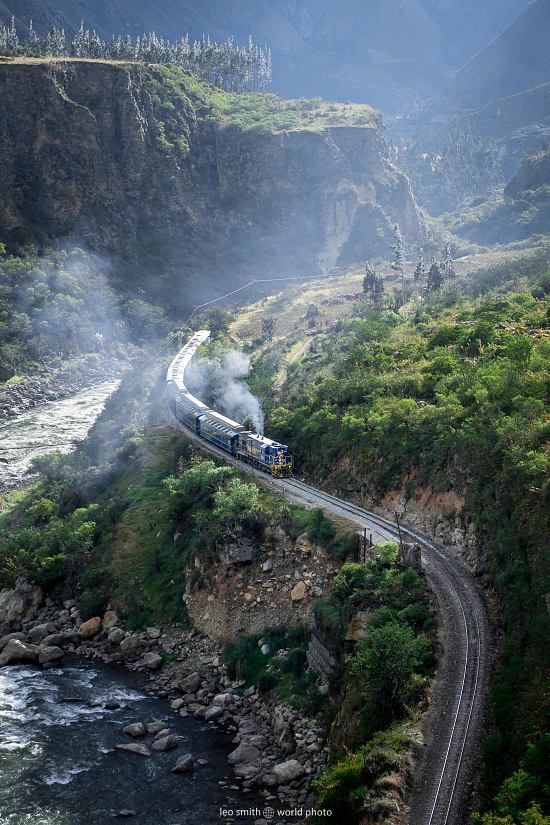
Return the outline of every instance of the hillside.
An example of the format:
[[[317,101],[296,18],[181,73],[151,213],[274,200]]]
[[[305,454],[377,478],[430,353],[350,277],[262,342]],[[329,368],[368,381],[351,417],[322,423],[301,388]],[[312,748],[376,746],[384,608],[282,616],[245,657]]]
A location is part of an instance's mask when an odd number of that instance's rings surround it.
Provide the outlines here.
[[[547,820],[526,817],[531,803],[548,804],[544,775],[547,755],[545,681],[548,665],[545,641],[549,631],[546,597],[550,575],[546,547],[549,525],[548,438],[549,255],[546,247],[536,255],[474,272],[437,292],[426,293],[422,305],[416,296],[397,313],[387,301],[373,308],[360,292],[351,293],[345,281],[326,283],[324,291],[334,290],[328,301],[317,287],[278,297],[240,316],[232,331],[254,348],[254,388],[261,393],[268,408],[268,429],[293,447],[300,474],[332,491],[343,491],[353,501],[392,515],[401,504],[405,520],[451,549],[474,570],[505,632],[491,698],[493,719],[484,747],[483,807],[496,811],[482,818],[483,825],[510,825]],[[265,318],[280,311],[283,323],[270,341],[261,336]],[[289,328],[289,308],[297,321]],[[301,356],[292,358],[300,343]]]
[[[23,59],[0,64],[0,83],[4,114],[0,128],[0,161],[5,169],[0,185],[0,238],[13,253],[32,243],[42,246],[68,237],[103,253],[115,262],[119,287],[139,289],[175,310],[190,303],[186,291],[193,282],[194,297],[213,298],[229,284],[244,283],[251,277],[311,273],[388,248],[394,220],[411,240],[419,239],[422,230],[407,180],[390,162],[379,115],[367,105],[332,104],[319,100],[284,101],[272,95],[226,93],[201,83],[178,68],[82,60]]]
[[[272,48],[275,67],[275,89],[285,96],[323,96],[341,100],[352,99],[371,103],[387,112],[398,112],[420,99],[436,95],[448,81],[448,76],[507,25],[526,6],[526,0],[494,0],[480,4],[473,1],[410,0],[404,3],[393,0],[343,0],[338,7],[338,25],[334,26],[331,3],[288,0],[239,0],[229,6],[219,0],[207,0],[198,4],[188,0],[160,0],[153,5],[139,0],[115,0],[111,2],[94,2],[90,0],[0,0],[0,19],[8,20],[13,13],[23,28],[31,17],[39,29],[62,24],[69,32],[77,30],[82,18],[102,36],[129,32],[136,35],[153,30],[165,37],[180,37],[186,32],[196,39],[206,33],[219,41],[231,36],[245,43],[249,33]]]

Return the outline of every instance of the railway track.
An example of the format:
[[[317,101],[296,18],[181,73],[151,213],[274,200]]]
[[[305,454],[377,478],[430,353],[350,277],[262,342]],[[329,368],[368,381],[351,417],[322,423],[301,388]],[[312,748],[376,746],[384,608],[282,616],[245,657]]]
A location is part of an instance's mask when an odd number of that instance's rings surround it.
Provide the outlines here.
[[[401,533],[420,544],[422,555],[422,564],[436,597],[439,618],[441,653],[432,703],[424,724],[426,744],[420,756],[410,797],[408,825],[467,825],[473,780],[483,726],[491,658],[490,627],[484,603],[470,572],[455,556],[418,531],[402,523]],[[171,417],[171,425],[183,430],[206,451],[221,457],[238,468],[255,476],[265,485],[284,492],[290,497],[308,506],[318,507],[336,516],[346,518],[371,533],[375,542],[394,540],[398,535],[397,526],[386,518],[293,478],[276,479],[233,458],[222,450],[202,440]]]

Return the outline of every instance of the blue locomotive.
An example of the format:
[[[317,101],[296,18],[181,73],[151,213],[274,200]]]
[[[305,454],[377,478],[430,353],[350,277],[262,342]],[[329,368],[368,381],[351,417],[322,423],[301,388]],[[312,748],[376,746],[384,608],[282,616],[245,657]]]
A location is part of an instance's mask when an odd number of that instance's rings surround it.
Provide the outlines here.
[[[198,346],[208,341],[211,332],[202,330],[193,335],[186,345],[180,350],[169,366],[167,373],[167,384],[172,414],[181,423],[195,431],[198,436],[214,444],[237,458],[261,469],[276,477],[286,477],[292,473],[293,459],[288,446],[247,430],[240,424],[212,410],[188,392],[184,382],[185,370],[193,357]]]

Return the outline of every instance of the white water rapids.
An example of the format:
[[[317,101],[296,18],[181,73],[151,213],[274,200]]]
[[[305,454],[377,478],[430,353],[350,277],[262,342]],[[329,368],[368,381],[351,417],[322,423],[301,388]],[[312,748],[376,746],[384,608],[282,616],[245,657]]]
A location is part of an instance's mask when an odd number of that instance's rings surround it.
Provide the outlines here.
[[[17,485],[23,480],[34,458],[52,452],[68,453],[76,443],[84,438],[103,408],[107,400],[117,387],[119,382],[114,379],[83,390],[67,399],[42,404],[10,420],[0,423],[0,491]]]

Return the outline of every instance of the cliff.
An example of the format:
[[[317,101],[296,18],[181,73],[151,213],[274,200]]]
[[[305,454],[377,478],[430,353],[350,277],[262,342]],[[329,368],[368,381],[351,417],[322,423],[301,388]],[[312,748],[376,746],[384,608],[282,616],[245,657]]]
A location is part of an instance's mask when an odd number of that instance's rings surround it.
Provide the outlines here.
[[[4,116],[0,125],[0,238],[13,252],[30,241],[39,244],[68,238],[95,248],[127,267],[123,277],[172,305],[186,304],[185,289],[193,280],[194,299],[220,293],[218,287],[257,276],[309,273],[388,251],[392,222],[398,222],[408,239],[418,239],[422,230],[406,177],[390,163],[379,117],[370,107],[311,101],[282,101],[273,95],[231,95],[208,87],[176,68],[79,60],[28,60],[0,63],[0,91]]]

